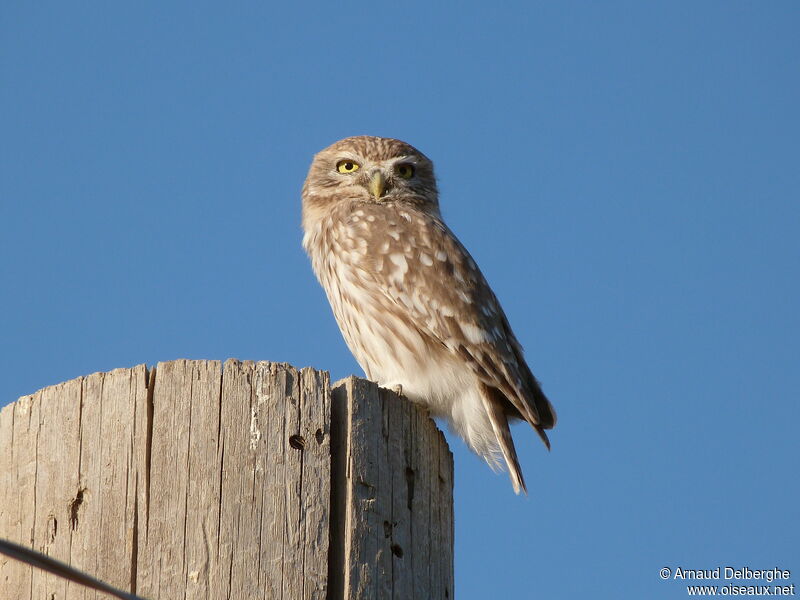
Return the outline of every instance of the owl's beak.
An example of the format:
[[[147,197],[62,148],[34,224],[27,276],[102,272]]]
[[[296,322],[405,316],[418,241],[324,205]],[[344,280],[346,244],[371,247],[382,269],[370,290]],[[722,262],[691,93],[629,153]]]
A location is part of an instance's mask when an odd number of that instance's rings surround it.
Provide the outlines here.
[[[370,174],[370,179],[368,185],[368,190],[376,200],[382,197],[386,188],[386,181],[385,176],[382,170],[377,170]]]

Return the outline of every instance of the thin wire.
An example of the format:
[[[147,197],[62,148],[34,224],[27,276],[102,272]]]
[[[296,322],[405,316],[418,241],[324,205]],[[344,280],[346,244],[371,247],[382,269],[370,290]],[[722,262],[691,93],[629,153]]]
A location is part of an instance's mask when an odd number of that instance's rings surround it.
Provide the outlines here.
[[[0,553],[22,562],[98,591],[104,592],[123,600],[146,600],[145,598],[123,591],[78,570],[60,561],[21,545],[0,538]]]

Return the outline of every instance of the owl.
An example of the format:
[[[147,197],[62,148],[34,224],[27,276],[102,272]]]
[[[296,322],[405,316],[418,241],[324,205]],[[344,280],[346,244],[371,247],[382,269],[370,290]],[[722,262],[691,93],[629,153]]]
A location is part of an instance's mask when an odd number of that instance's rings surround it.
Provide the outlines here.
[[[440,213],[437,188],[432,161],[412,146],[396,139],[362,136],[342,139],[315,155],[302,190],[303,246],[310,257],[313,269],[325,292],[347,345],[368,377],[383,387],[397,389],[407,398],[426,407],[431,415],[440,418],[495,470],[507,467],[515,492],[527,491],[508,423],[522,418],[530,424],[549,449],[550,445],[545,431],[556,424],[556,413],[524,359],[523,352],[496,297],[472,257],[447,226]]]

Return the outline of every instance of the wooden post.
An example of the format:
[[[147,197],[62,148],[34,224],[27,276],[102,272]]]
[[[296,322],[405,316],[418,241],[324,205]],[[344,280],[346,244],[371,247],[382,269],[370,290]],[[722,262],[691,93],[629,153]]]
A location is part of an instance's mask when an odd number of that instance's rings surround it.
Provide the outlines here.
[[[0,410],[0,536],[48,554],[113,585],[151,599],[284,598],[288,599],[453,598],[453,464],[445,439],[424,411],[389,391],[352,376],[330,388],[328,373],[265,362],[179,360],[81,377],[21,398]],[[0,598],[55,600],[103,596],[0,555]]]

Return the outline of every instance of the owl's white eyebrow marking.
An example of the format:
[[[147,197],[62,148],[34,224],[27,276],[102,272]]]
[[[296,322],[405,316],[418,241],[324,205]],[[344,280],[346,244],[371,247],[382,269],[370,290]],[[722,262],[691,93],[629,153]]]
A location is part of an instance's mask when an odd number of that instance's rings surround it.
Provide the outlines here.
[[[343,160],[351,160],[360,164],[362,159],[359,155],[347,151],[343,151],[334,159],[334,164],[339,162]]]
[[[394,157],[386,160],[383,162],[393,165],[400,162],[405,163],[417,165],[419,162],[418,157],[411,155],[402,155],[404,156]]]

